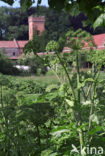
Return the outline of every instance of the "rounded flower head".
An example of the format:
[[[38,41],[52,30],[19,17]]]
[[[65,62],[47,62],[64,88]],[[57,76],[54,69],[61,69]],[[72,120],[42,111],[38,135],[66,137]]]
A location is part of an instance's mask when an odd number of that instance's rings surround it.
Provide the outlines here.
[[[49,52],[53,52],[54,51],[55,52],[59,50],[59,46],[58,42],[57,42],[53,40],[49,42],[46,47],[46,51]]]

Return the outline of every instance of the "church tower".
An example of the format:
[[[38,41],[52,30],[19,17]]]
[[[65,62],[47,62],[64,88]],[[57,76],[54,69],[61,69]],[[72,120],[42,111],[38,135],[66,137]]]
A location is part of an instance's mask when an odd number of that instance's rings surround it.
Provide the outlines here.
[[[45,29],[45,17],[43,16],[38,17],[32,16],[31,15],[28,19],[29,29],[29,40],[31,40],[33,36],[35,28],[37,31],[38,35],[42,35],[41,34]]]

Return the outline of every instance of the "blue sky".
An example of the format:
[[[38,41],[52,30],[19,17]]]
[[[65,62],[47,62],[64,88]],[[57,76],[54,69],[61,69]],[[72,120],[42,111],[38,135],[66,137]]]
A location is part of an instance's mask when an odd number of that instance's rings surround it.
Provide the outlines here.
[[[10,7],[10,5],[8,5],[8,4],[1,1],[0,2],[0,7],[3,6]],[[16,1],[12,7],[20,7],[19,2],[19,0],[16,0]],[[41,5],[48,6],[48,5],[47,1],[49,0],[42,0],[42,1]],[[32,6],[36,6],[36,2],[35,4]],[[36,1],[37,1],[38,0],[36,0]]]

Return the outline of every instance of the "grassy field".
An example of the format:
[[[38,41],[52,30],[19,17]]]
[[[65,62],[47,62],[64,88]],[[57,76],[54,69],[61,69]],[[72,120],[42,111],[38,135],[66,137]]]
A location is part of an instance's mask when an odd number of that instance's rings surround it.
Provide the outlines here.
[[[44,83],[49,84],[59,83],[58,79],[54,76],[17,76],[15,77],[17,81],[31,80],[32,80],[39,83],[44,84]]]

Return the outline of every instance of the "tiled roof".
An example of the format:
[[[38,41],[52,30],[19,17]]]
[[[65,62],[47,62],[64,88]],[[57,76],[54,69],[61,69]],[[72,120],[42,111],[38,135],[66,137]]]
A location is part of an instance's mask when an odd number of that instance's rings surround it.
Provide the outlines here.
[[[0,41],[0,48],[17,48],[19,45],[19,48],[24,48],[25,44],[29,43],[28,42],[28,40],[21,40],[21,41],[13,39],[15,40],[11,41]],[[98,35],[94,35],[93,37],[96,45],[98,49],[103,49],[104,48],[105,40],[105,34],[100,34]],[[70,50],[68,49],[67,48],[67,47],[66,46],[65,50]]]
[[[14,41],[0,41],[0,48],[11,48],[15,47],[15,45]]]
[[[102,50],[100,49],[105,49],[105,34],[101,34],[97,35],[94,35],[93,37],[95,45],[96,45],[97,49]],[[64,47],[63,52],[70,52],[71,49],[67,47]],[[85,48],[87,48],[88,50],[89,46],[88,48],[88,43],[85,43]]]
[[[103,49],[104,48],[105,40],[105,34],[98,34],[100,35],[95,35],[93,36],[94,40],[95,43],[98,49]]]
[[[27,41],[17,41],[20,48],[24,48],[24,46],[29,42]]]
[[[25,45],[26,43],[27,45],[28,41],[18,41],[14,40],[12,41],[0,41],[0,48],[17,48],[18,45],[20,47],[18,48],[23,48]],[[17,43],[17,44],[16,45],[16,43]]]

